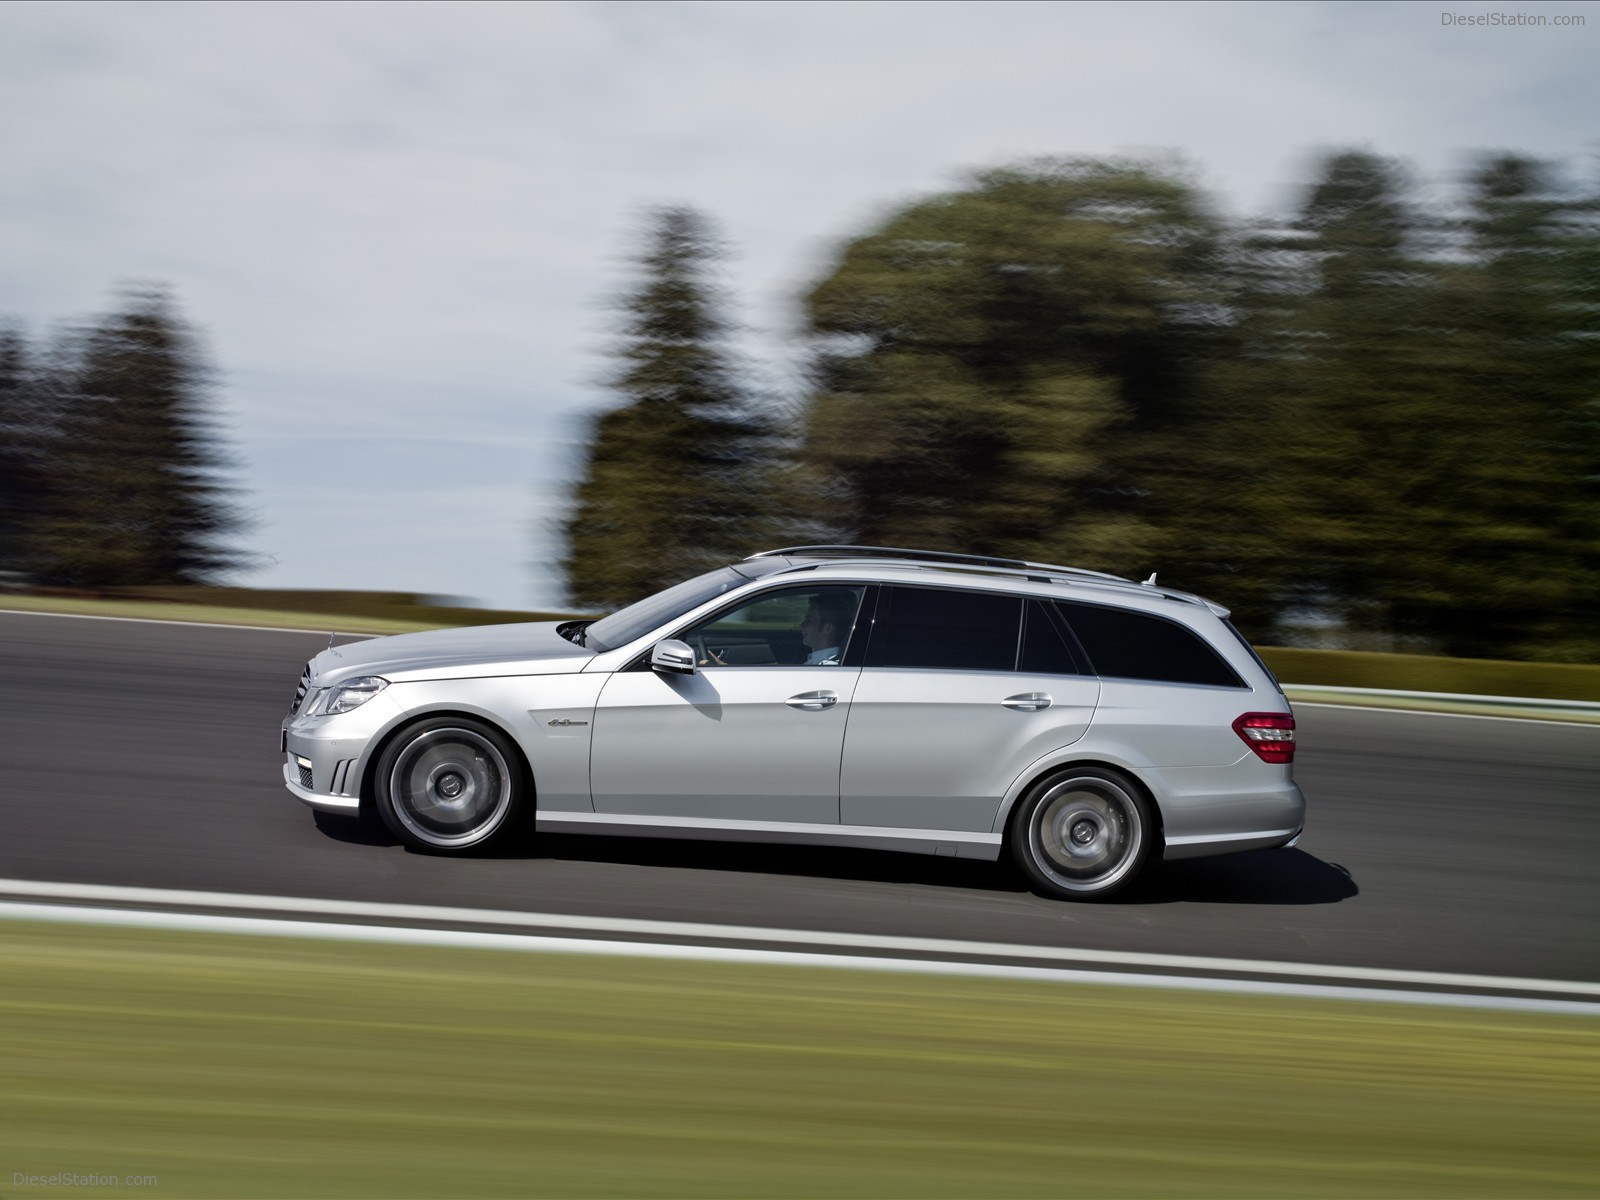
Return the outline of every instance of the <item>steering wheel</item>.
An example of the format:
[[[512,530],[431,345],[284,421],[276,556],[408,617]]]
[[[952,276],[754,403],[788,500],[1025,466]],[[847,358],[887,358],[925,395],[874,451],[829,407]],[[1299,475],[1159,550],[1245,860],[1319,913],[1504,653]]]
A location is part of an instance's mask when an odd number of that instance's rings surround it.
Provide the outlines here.
[[[715,653],[709,650],[703,634],[696,634],[693,640],[698,665],[702,666],[715,665],[727,665]]]

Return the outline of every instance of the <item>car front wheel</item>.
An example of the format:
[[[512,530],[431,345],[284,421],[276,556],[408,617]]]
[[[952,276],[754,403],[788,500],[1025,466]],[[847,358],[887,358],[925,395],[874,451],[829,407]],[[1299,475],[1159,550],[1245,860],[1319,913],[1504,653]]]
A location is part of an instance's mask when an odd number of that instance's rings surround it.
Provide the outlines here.
[[[1107,896],[1129,883],[1151,854],[1155,826],[1148,801],[1139,786],[1121,773],[1105,768],[1077,768],[1042,781],[1019,803],[1012,828],[1011,847],[1019,866],[1042,893],[1061,898],[1095,898]]]
[[[504,734],[483,723],[465,717],[429,718],[406,728],[385,747],[374,773],[376,808],[390,832],[412,847],[443,853],[482,850],[514,829],[525,809],[528,787],[517,751]]]

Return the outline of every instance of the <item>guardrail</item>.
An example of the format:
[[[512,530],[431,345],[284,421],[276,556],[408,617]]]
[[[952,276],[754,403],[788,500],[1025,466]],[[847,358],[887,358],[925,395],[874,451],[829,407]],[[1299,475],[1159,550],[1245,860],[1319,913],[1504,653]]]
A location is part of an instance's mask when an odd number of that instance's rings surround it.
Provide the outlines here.
[[[1399,690],[1323,685],[1298,685],[1285,683],[1282,688],[1291,701],[1491,716],[1516,716],[1537,719],[1600,724],[1600,702],[1575,700]]]

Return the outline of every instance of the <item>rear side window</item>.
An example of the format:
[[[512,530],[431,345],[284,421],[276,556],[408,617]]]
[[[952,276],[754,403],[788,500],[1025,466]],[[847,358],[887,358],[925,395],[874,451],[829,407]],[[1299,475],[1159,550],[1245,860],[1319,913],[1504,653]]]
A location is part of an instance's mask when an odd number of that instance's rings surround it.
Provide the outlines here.
[[[866,666],[1012,671],[1016,666],[1022,607],[1022,598],[995,594],[900,587],[883,589],[867,655]]]
[[[1238,629],[1228,620],[1224,620],[1224,624],[1238,641],[1248,652],[1267,678],[1271,680],[1275,688],[1282,694],[1282,687],[1280,681],[1255,649]]]
[[[1056,608],[1065,617],[1089,657],[1091,667],[1099,676],[1131,679],[1231,687],[1246,686],[1234,670],[1200,637],[1177,623],[1146,614],[1102,606],[1059,601]]]
[[[1030,599],[1026,604],[1023,639],[1018,669],[1024,673],[1039,674],[1079,675],[1084,673],[1060,628],[1049,612],[1046,602]]]

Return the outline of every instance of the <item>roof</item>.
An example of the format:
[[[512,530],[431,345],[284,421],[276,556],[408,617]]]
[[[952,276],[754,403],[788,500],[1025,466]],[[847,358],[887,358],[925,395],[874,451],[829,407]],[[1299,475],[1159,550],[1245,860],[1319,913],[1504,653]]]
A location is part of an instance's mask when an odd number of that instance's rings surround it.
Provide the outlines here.
[[[810,561],[797,569],[811,569],[820,565],[868,565],[916,570],[928,570],[985,577],[1019,579],[1035,583],[1064,585],[1076,588],[1137,594],[1147,599],[1156,597],[1207,608],[1218,616],[1227,617],[1228,609],[1193,594],[1155,586],[1155,574],[1142,583],[1116,575],[1074,567],[1005,558],[903,548],[847,545],[815,545],[774,549],[749,556],[745,561],[782,557]]]

